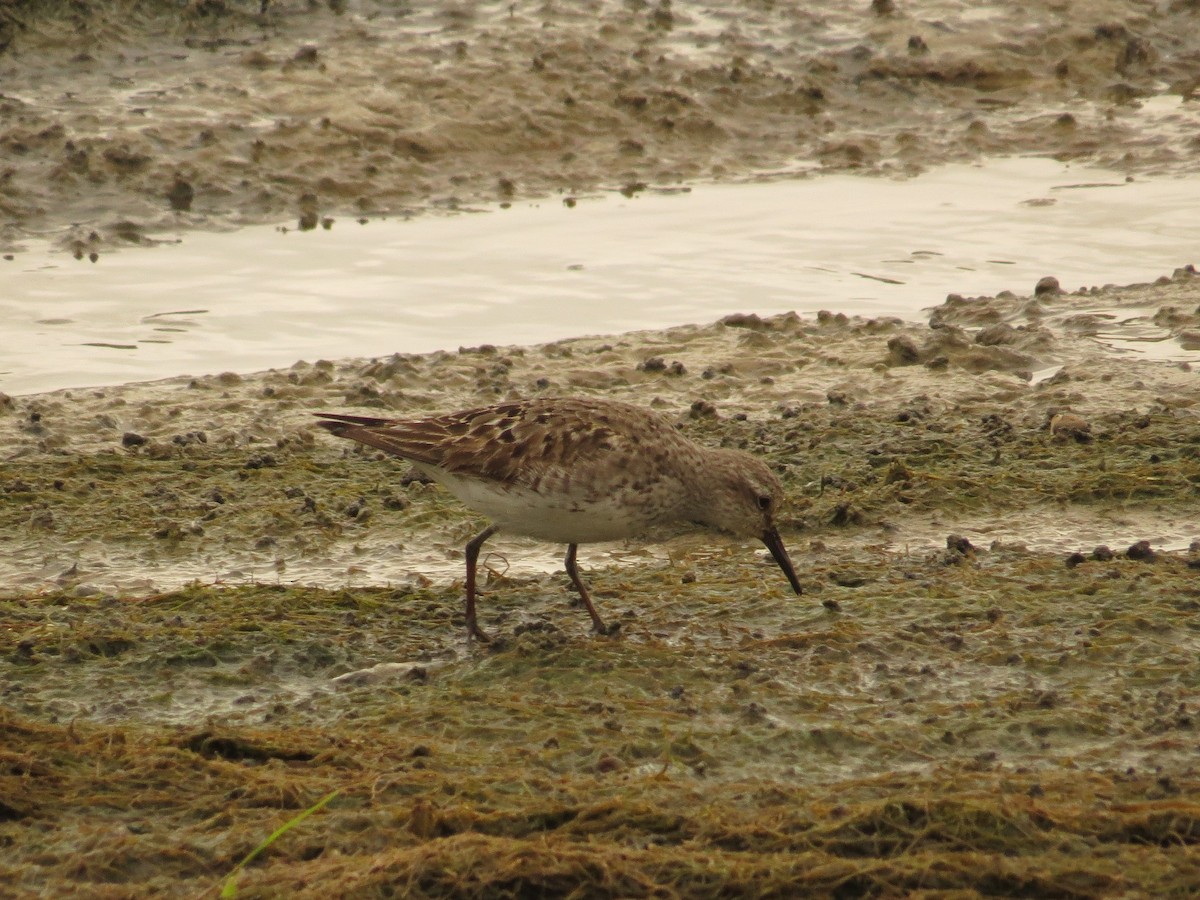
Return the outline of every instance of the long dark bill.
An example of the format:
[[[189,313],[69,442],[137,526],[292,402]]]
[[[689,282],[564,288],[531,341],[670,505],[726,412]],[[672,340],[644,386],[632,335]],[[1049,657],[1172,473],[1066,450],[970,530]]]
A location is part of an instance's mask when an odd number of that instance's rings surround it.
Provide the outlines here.
[[[784,573],[797,595],[802,594],[802,589],[793,565],[777,530],[773,528],[764,533],[761,538],[776,562]]]

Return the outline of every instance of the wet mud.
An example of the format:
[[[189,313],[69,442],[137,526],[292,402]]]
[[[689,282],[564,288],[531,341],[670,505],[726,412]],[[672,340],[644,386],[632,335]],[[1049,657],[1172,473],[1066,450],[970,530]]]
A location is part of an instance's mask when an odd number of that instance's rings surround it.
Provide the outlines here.
[[[13,896],[528,896],[1187,896],[1199,880],[1200,782],[1196,766],[1200,583],[1200,398],[1191,354],[1200,349],[1200,279],[1186,262],[1154,284],[1063,290],[1050,279],[993,297],[948,297],[925,321],[732,314],[714,323],[521,347],[484,346],[0,398],[0,879]],[[991,6],[602,3],[404,6],[201,3],[170,19],[155,4],[0,7],[0,202],[9,246],[41,233],[85,257],[177,227],[223,227],[285,215],[311,226],[328,217],[455,208],[479,200],[823,169],[899,174],[981,153],[1041,152],[1144,170],[1192,167],[1188,130],[1135,128],[1138,101],[1166,90],[1191,97],[1192,5]],[[470,647],[463,636],[461,549],[480,521],[402,465],[315,433],[311,412],[341,408],[409,417],[531,395],[627,399],[661,411],[697,440],[758,452],[780,473],[789,504],[781,524],[806,593],[795,598],[762,550],[706,535],[592,548],[581,557],[596,603],[620,636],[596,638],[572,598],[557,548],[514,540],[490,543],[479,615],[497,643]]]
[[[273,830],[336,789],[329,806],[281,839],[240,876],[240,896],[409,893],[438,896],[582,891],[601,896],[844,893],[883,895],[922,890],[1034,896],[1186,894],[1199,875],[1194,848],[1200,825],[1195,760],[1197,571],[1179,554],[1065,564],[1061,556],[1000,548],[957,549],[894,559],[868,553],[809,561],[810,597],[786,599],[764,566],[704,561],[694,572],[634,567],[596,577],[601,602],[620,615],[622,638],[587,637],[583,611],[566,609],[562,578],[492,587],[487,614],[506,619],[504,645],[488,652],[464,652],[457,589],[201,588],[115,601],[52,595],[5,605],[5,618],[20,637],[3,645],[6,687],[0,837],[8,847],[0,866],[11,889],[144,896],[162,892],[215,893],[226,875]],[[833,595],[843,608],[832,614],[816,601]]]
[[[1196,87],[1194,60],[1200,41],[1193,4],[1075,3],[993,3],[985,10],[970,2],[818,4],[632,2],[444,4],[343,3],[237,2],[59,4],[30,0],[0,7],[0,211],[9,248],[31,234],[49,236],[81,257],[154,241],[175,229],[291,219],[298,228],[329,226],[335,219],[460,208],[473,203],[610,189],[627,191],[749,176],[845,171],[904,176],[944,162],[1027,153],[1091,162],[1129,173],[1195,170],[1195,118],[1187,102],[1142,108],[1157,97],[1190,102]]]

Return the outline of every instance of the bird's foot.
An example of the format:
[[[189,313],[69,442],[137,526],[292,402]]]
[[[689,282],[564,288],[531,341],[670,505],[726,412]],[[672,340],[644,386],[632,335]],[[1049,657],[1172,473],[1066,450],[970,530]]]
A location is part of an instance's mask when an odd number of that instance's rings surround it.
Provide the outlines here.
[[[481,644],[488,644],[492,643],[492,638],[485,632],[473,621],[467,623],[467,638],[468,642],[477,641]]]
[[[621,623],[617,622],[607,625],[602,620],[596,620],[593,624],[593,631],[598,635],[608,637],[615,637],[619,636],[621,629]]]

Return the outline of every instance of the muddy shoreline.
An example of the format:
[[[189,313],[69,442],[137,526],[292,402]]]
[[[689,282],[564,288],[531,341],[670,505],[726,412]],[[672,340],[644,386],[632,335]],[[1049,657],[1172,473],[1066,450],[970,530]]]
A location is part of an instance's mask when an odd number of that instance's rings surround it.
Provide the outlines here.
[[[0,398],[0,878],[15,897],[214,895],[236,875],[237,896],[730,896],[1183,896],[1200,880],[1198,742],[1200,395],[1190,354],[1200,347],[1200,279],[1184,260],[1155,283],[1058,291],[1049,282],[993,297],[948,297],[927,320],[741,315],[658,331],[364,359],[301,361],[289,368]],[[859,8],[748,4],[435,5],[428,7],[199,3],[167,22],[157,5],[0,8],[1,207],[6,250],[39,233],[81,256],[139,244],[160,229],[451,208],[476,200],[830,169],[896,175],[972,154],[1038,152],[1141,171],[1189,171],[1197,158],[1181,111],[1146,124],[1156,94],[1188,98],[1195,11],[1183,3],[1152,14],[1126,3],[1089,4],[1067,16],[1051,5],[864,4]],[[793,598],[761,550],[708,536],[591,548],[580,560],[618,639],[590,636],[561,571],[558,547],[499,540],[486,560],[480,623],[501,639],[486,650],[462,639],[461,546],[480,523],[434,486],[409,478],[405,467],[314,433],[311,411],[332,408],[411,417],[527,395],[609,396],[656,408],[701,442],[751,449],[779,471],[789,503],[782,525],[806,593]],[[1116,348],[1100,338],[1128,320],[1146,342]],[[325,801],[321,808],[264,848],[274,830]]]
[[[1088,3],[1065,16],[1052,4],[996,4],[983,16],[969,4],[694,4],[594,2],[585,11],[552,4],[404,4],[274,2],[257,15],[257,4],[220,1],[186,4],[14,4],[2,8],[0,238],[11,251],[28,235],[46,236],[81,256],[145,243],[181,227],[224,228],[288,218],[309,229],[328,219],[449,209],[476,202],[757,177],[845,171],[905,177],[937,164],[997,155],[1037,154],[1092,163],[1126,173],[1195,171],[1192,57],[1200,43],[1190,5],[1179,2],[1153,14],[1129,2]]]
[[[457,576],[458,532],[478,524],[439,492],[404,484],[405,466],[352,453],[315,435],[310,419],[317,409],[361,408],[393,416],[418,416],[528,396],[600,395],[657,407],[700,440],[751,449],[773,462],[792,493],[792,526],[824,531],[829,525],[855,527],[889,548],[940,543],[945,519],[973,540],[1019,541],[1032,547],[1068,552],[1080,541],[1152,541],[1179,550],[1198,538],[1188,508],[1195,498],[1196,430],[1200,407],[1191,363],[1142,359],[1094,340],[1094,332],[1128,309],[1150,317],[1182,350],[1200,334],[1200,277],[1183,267],[1157,284],[1021,297],[952,298],[933,312],[929,325],[828,313],[817,317],[732,315],[712,325],[568,340],[532,347],[483,347],[364,360],[320,361],[254,374],[235,373],[9,398],[0,412],[0,451],[7,463],[2,526],[11,536],[0,559],[0,576],[27,589],[62,587],[64,576],[95,591],[175,588],[191,580],[283,578],[333,586],[368,572],[377,580]],[[500,545],[518,559],[532,553],[536,572],[558,566],[546,549],[517,540]],[[1060,413],[1077,425],[1050,427]],[[596,550],[596,560],[622,551]]]
[[[1195,754],[1200,546],[1193,529],[1200,461],[1200,407],[1190,364],[1134,359],[1093,340],[1079,313],[1095,294],[948,300],[929,325],[855,318],[733,315],[713,325],[549,344],[310,364],[253,375],[234,374],[13,398],[0,416],[0,534],[5,535],[0,666],[4,687],[0,838],[11,849],[0,868],[21,895],[66,890],[137,897],[168,891],[215,892],[235,870],[244,895],[408,892],[435,897],[586,888],[598,896],[845,890],[871,894],[940,889],[1050,896],[1184,891],[1198,876],[1192,852],[1200,822]],[[701,441],[753,449],[780,471],[790,505],[782,523],[806,593],[792,598],[768,558],[708,536],[593,549],[584,560],[597,604],[622,628],[618,639],[592,637],[558,567],[558,547],[502,541],[486,559],[482,623],[501,639],[487,650],[464,643],[459,548],[480,524],[437,487],[406,479],[404,467],[313,435],[311,409],[350,408],[409,414],[560,391],[628,398],[660,409]],[[1187,334],[1200,307],[1200,278],[1184,268],[1158,284],[1101,291],[1109,308],[1162,303],[1157,319]],[[336,791],[336,797],[245,868],[237,866],[270,832]]]

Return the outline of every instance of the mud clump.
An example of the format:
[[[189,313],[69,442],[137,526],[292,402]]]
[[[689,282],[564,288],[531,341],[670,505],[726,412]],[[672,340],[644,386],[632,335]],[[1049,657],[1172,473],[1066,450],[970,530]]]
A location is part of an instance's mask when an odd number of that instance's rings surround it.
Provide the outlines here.
[[[1052,276],[1047,276],[1040,279],[1035,286],[1034,294],[1037,298],[1046,296],[1051,297],[1059,295],[1063,293],[1058,279]]]
[[[1137,542],[1129,547],[1125,554],[1128,559],[1143,562],[1152,562],[1158,559],[1158,554],[1153,550],[1149,541],[1143,540]]]
[[[177,177],[167,192],[166,197],[171,208],[176,211],[185,212],[191,210],[193,201],[195,197],[195,190],[189,182]]]
[[[1052,415],[1047,426],[1052,437],[1065,440],[1074,440],[1080,443],[1090,443],[1093,439],[1091,424],[1081,417],[1072,413],[1060,412]]]

